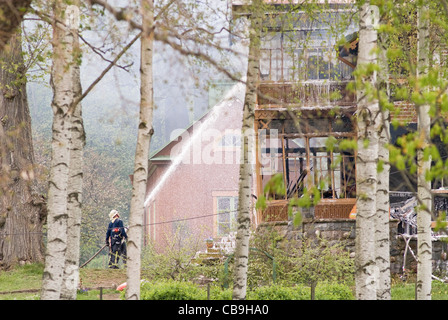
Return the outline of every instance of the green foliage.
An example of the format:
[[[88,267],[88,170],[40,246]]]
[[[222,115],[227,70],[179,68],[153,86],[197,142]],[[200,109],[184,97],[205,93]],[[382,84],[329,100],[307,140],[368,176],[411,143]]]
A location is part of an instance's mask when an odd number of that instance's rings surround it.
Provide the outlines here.
[[[207,300],[207,288],[187,281],[159,280],[160,281],[150,282],[144,281],[141,286],[141,300]],[[248,291],[247,300],[310,300],[310,289],[300,285],[294,286],[271,285],[256,287],[252,290]],[[319,300],[353,300],[354,298],[352,290],[349,286],[341,284],[331,283],[323,283],[316,288],[316,298]],[[212,285],[210,288],[210,300],[232,300],[232,289],[225,289]],[[124,290],[121,295],[124,299],[125,291]]]
[[[166,243],[162,253],[157,249],[152,242],[145,246],[142,253],[142,268],[147,275],[152,279],[161,279],[184,280],[189,281],[194,279],[200,275],[206,276],[208,278],[219,278],[223,269],[222,263],[212,264],[206,266],[197,264],[194,258],[197,252],[203,249],[203,240],[206,237],[196,236],[188,236],[180,226],[177,231],[166,237]]]
[[[258,287],[248,293],[247,299],[250,300],[309,300],[310,296],[308,289],[302,286],[289,287],[285,286],[277,285],[273,285],[271,286],[266,286]]]
[[[226,289],[220,286],[214,285],[213,284],[210,288],[210,299],[213,300],[232,300],[233,290],[232,288],[228,288]]]
[[[196,285],[190,282],[186,282],[170,280],[163,280],[156,282],[144,282],[141,286],[141,300],[204,300],[207,298],[205,290],[201,289]]]
[[[343,249],[344,241],[336,244],[320,239],[316,242],[304,241],[300,248],[295,248],[283,243],[283,237],[274,229],[267,229],[263,232],[258,232],[251,237],[248,273],[248,291],[263,287],[281,284],[285,287],[292,287],[298,284],[306,286],[315,285],[321,282],[350,282],[353,276],[353,260],[349,258],[349,254]],[[192,263],[193,252],[198,249],[188,250],[168,245],[164,254],[157,253],[152,247],[147,247],[142,259],[142,275],[151,282],[162,280],[193,282],[201,276],[214,280],[214,286],[223,286],[227,283],[228,288],[232,288],[233,274],[233,259],[229,259],[227,274],[224,267],[224,260],[219,260],[212,264],[200,264]],[[214,295],[225,298],[227,294],[220,295],[216,287]]]
[[[352,288],[346,284],[336,283],[332,282],[328,283],[326,282],[317,285],[316,290],[316,300],[354,300],[354,294]]]
[[[442,231],[446,229],[448,225],[447,221],[446,220],[446,212],[440,212],[436,220],[436,224],[434,228],[434,232]]]
[[[288,286],[276,285],[274,286],[270,286],[258,287],[248,293],[248,300],[310,300],[310,289],[302,285]],[[316,300],[354,300],[353,290],[348,285],[335,283],[321,283],[316,288]]]
[[[344,242],[332,243],[324,239],[320,239],[314,240],[308,239],[302,242],[301,248],[289,248],[288,253],[283,255],[278,256],[278,262],[281,267],[279,270],[283,280],[292,283],[301,283],[312,287],[322,281],[349,281],[353,279],[354,271],[354,262],[350,257],[348,251],[344,249]]]

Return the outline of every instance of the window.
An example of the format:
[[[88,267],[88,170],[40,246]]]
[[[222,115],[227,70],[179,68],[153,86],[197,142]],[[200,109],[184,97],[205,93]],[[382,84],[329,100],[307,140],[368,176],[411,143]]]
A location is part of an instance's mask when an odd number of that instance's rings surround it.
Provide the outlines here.
[[[265,42],[261,50],[260,69],[261,80],[266,81],[284,81],[307,80],[330,80],[337,81],[351,78],[352,69],[348,66],[337,59],[336,53],[332,48],[324,43],[314,46],[312,45],[308,48],[287,47],[283,42],[283,36],[279,33],[278,39],[265,39]]]
[[[278,22],[278,26],[268,25],[274,21],[269,21],[261,41],[260,77],[262,81],[273,81],[324,80],[340,81],[350,79],[353,69],[344,63],[340,62],[337,57],[337,53],[334,47],[342,34],[336,32],[333,26],[340,22],[347,13],[337,12],[322,12],[311,19],[304,13],[298,13],[288,21],[274,20]],[[351,31],[356,26],[350,25],[345,32]]]
[[[238,204],[238,197],[232,196],[220,196],[216,198],[217,212],[217,235],[220,236],[226,235],[235,230],[236,226],[236,220]]]

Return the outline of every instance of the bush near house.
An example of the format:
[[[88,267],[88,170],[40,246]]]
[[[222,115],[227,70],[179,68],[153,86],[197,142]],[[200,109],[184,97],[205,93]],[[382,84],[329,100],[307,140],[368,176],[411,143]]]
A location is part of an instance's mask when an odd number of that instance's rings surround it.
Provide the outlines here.
[[[259,287],[248,293],[248,299],[251,300],[309,300],[310,296],[310,290],[302,286],[293,287],[289,287],[273,285],[274,286],[267,286]]]
[[[170,280],[164,280],[157,282],[146,282],[142,283],[141,287],[140,298],[142,300],[204,300],[207,298],[206,291],[200,288],[194,284],[190,282],[186,282]]]
[[[302,285],[292,287],[277,285],[261,287],[259,287],[248,293],[248,299],[253,300],[311,300],[311,295],[309,287]],[[348,285],[335,283],[323,283],[316,286],[316,300],[353,300],[354,296],[352,290]]]
[[[141,300],[207,300],[207,287],[200,286],[188,281],[162,280],[155,282],[144,282],[141,287]],[[296,286],[292,287],[279,285],[272,285],[270,286],[263,286],[255,288],[247,293],[247,300],[310,300],[310,291],[308,287],[304,286]],[[316,292],[316,298],[320,300],[351,300],[355,298],[350,287],[346,285],[329,283],[317,285]],[[210,295],[210,300],[232,300],[232,289],[223,289],[217,286],[211,286]],[[124,291],[121,298],[124,298]]]

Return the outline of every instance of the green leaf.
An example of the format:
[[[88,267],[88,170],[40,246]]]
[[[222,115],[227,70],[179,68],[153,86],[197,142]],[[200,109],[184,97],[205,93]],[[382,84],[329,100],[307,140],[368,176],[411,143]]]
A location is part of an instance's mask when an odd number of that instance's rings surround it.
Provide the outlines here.
[[[266,209],[266,199],[264,195],[260,195],[257,200],[256,203],[256,208],[257,210],[261,209],[262,210]]]

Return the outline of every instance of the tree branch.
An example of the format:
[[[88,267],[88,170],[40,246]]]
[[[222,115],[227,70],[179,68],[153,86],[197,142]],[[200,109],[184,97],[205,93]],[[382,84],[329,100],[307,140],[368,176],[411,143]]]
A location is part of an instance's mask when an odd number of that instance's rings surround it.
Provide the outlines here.
[[[99,82],[107,73],[113,66],[115,66],[118,61],[127,51],[140,37],[142,33],[143,32],[139,32],[121,51],[109,65],[102,72],[83,93],[80,97],[76,99],[70,107],[69,106],[68,113],[70,114],[74,111],[75,107],[80,103]]]

